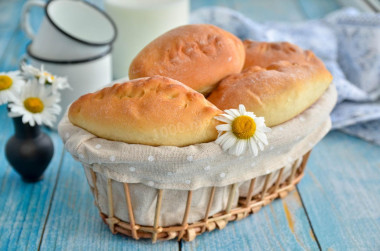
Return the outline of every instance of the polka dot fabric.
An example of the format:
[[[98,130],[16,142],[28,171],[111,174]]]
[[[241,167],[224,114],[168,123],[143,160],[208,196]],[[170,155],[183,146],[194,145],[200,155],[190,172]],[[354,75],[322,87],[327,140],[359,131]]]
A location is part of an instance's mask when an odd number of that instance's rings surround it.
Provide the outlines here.
[[[336,89],[332,85],[321,98],[317,101],[317,105],[312,106],[297,117],[278,126],[272,127],[272,132],[267,134],[269,145],[256,157],[247,154],[236,157],[225,152],[214,142],[192,145],[185,147],[163,146],[155,147],[146,145],[130,144],[99,138],[83,129],[75,126],[69,122],[66,114],[59,126],[59,132],[65,144],[65,148],[79,161],[99,173],[103,174],[107,177],[120,182],[139,183],[152,187],[162,189],[177,189],[184,190],[215,186],[223,186],[257,177],[276,170],[299,158],[311,149],[328,131],[331,125],[329,115],[336,101]]]

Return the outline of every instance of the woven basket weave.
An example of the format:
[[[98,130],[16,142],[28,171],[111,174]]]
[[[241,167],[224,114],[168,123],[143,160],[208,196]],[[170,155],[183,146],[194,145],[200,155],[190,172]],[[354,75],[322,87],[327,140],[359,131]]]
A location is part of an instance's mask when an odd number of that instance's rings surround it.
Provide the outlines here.
[[[271,142],[271,147],[253,160],[250,156],[233,157],[223,152],[219,146],[213,142],[181,148],[173,147],[157,147],[129,144],[102,139],[70,123],[66,114],[60,123],[59,132],[67,150],[82,164],[101,216],[112,232],[131,236],[135,239],[150,238],[154,241],[174,239],[190,241],[203,232],[223,228],[231,221],[242,219],[255,212],[275,199],[287,195],[301,179],[312,147],[325,136],[331,126],[329,115],[336,101],[336,89],[332,85],[315,104],[298,116],[273,129],[267,140]]]
[[[187,198],[181,225],[161,227],[159,222],[161,209],[166,190],[162,189],[157,189],[154,222],[153,226],[143,226],[135,223],[134,210],[134,206],[131,199],[130,184],[120,182],[107,178],[107,186],[108,214],[102,213],[99,206],[98,201],[99,191],[97,185],[97,180],[100,174],[95,172],[89,167],[87,178],[103,221],[108,225],[112,233],[118,233],[133,237],[134,239],[147,238],[151,238],[153,242],[160,240],[167,240],[176,238],[179,240],[192,241],[199,235],[206,231],[211,231],[217,228],[222,230],[229,222],[242,219],[253,213],[259,211],[261,207],[266,205],[278,197],[282,198],[288,194],[302,178],[310,152],[307,152],[300,160],[296,160],[291,166],[290,173],[285,177],[285,166],[273,172],[264,175],[264,184],[258,193],[253,194],[257,177],[247,181],[249,184],[247,191],[243,192],[246,196],[239,196],[237,206],[233,206],[234,195],[238,192],[238,183],[229,185],[229,194],[227,204],[225,209],[213,215],[209,215],[214,198],[216,187],[212,187],[209,194],[208,205],[204,213],[203,219],[197,222],[188,223],[188,218],[191,208],[193,191],[187,191]],[[115,203],[125,203],[128,210],[129,222],[123,221],[115,216]],[[121,183],[124,189],[125,201],[114,201],[113,183]],[[276,175],[275,181],[271,186],[269,181]]]

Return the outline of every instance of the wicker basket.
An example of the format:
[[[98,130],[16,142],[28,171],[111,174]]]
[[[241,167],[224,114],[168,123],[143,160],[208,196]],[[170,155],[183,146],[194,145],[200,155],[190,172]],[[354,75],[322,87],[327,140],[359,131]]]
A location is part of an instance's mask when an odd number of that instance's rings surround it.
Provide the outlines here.
[[[150,238],[154,241],[174,239],[190,241],[203,232],[224,228],[228,222],[245,218],[276,198],[286,196],[301,179],[311,150],[327,133],[331,126],[329,115],[334,106],[336,99],[336,89],[332,85],[315,104],[298,116],[279,126],[273,128],[267,139],[272,144],[257,157],[247,156],[233,157],[226,153],[214,142],[199,144],[181,148],[164,146],[156,147],[111,141],[100,138],[72,124],[66,114],[60,123],[59,133],[65,143],[65,147],[77,161],[81,162],[101,216],[112,232],[131,236],[135,239]]]
[[[192,223],[188,223],[188,218],[191,208],[193,191],[187,191],[187,197],[185,209],[183,213],[182,225],[160,227],[160,212],[163,202],[163,197],[167,190],[161,189],[157,189],[156,194],[157,198],[155,208],[154,222],[153,226],[143,226],[135,223],[134,208],[131,198],[130,184],[126,183],[122,183],[108,178],[106,182],[108,206],[108,215],[104,214],[100,208],[98,202],[99,191],[97,185],[97,180],[100,174],[95,172],[90,168],[86,167],[86,175],[93,194],[95,198],[95,203],[99,209],[102,219],[109,227],[112,233],[118,233],[133,237],[134,239],[147,238],[151,238],[153,242],[160,240],[168,240],[173,239],[190,241],[194,240],[196,236],[201,234],[206,231],[211,231],[217,228],[222,229],[226,226],[228,222],[242,219],[253,213],[259,211],[261,207],[266,205],[278,197],[282,198],[288,194],[302,178],[310,152],[309,152],[300,159],[294,162],[290,167],[290,172],[285,176],[285,166],[275,171],[262,176],[264,182],[259,191],[253,194],[257,177],[247,181],[248,183],[247,190],[243,193],[239,192],[238,187],[242,185],[237,183],[228,186],[229,192],[227,204],[224,210],[210,216],[210,209],[214,199],[216,187],[211,187],[209,195],[208,204],[202,220]],[[130,222],[125,222],[115,216],[115,203],[125,203],[128,213]],[[125,201],[114,201],[113,183],[119,183],[123,186]],[[237,206],[233,206],[233,201],[237,191],[239,195]],[[273,185],[269,183],[275,177]],[[246,196],[239,196],[244,193]]]

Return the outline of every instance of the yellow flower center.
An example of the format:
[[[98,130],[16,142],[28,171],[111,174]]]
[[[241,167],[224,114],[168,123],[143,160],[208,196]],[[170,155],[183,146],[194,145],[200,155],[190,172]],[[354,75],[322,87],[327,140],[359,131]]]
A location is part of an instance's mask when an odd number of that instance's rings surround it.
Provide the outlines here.
[[[55,78],[54,75],[51,74],[47,72],[43,72],[42,75],[46,77],[45,84],[47,85],[51,85],[53,82]]]
[[[41,99],[37,97],[30,97],[24,100],[24,106],[29,112],[34,113],[41,113],[43,111],[44,107],[44,105]]]
[[[0,75],[0,91],[2,91],[8,89],[12,86],[13,82],[12,78],[8,77],[10,76],[4,75]]]
[[[256,129],[256,124],[253,118],[249,117],[251,116],[242,115],[234,119],[232,123],[232,131],[237,138],[242,139],[248,139],[252,137],[255,133]]]
[[[47,72],[43,72],[43,75],[46,77],[48,77],[52,80],[54,80],[54,75],[51,74]]]

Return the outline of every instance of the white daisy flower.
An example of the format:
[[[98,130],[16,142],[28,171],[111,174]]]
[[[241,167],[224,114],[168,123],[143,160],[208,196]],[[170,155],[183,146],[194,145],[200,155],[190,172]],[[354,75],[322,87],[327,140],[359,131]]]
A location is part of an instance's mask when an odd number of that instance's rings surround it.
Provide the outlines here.
[[[42,65],[41,64],[41,69],[36,68],[30,65],[23,63],[21,66],[21,70],[23,74],[24,74],[26,78],[33,78],[37,79],[40,84],[44,84],[49,85],[52,87],[53,92],[57,92],[57,90],[61,90],[65,89],[70,88],[70,86],[67,80],[67,78],[62,77],[58,77],[44,70],[44,66]]]
[[[23,62],[21,65],[21,71],[25,78],[30,79],[37,78],[39,76],[40,72],[40,70],[34,67]]]
[[[0,74],[0,105],[1,105],[10,101],[13,101],[16,97],[21,88],[25,83],[21,76],[20,76],[18,71],[13,71],[15,72],[1,73]]]
[[[268,145],[266,133],[272,130],[265,125],[265,119],[262,117],[256,117],[253,112],[247,112],[244,105],[240,104],[238,109],[233,109],[225,110],[225,114],[215,117],[217,120],[226,123],[215,126],[219,133],[216,143],[220,145],[224,151],[228,151],[228,153],[238,156],[248,151],[255,156],[257,156],[259,151],[264,149],[264,145]]]
[[[20,95],[13,103],[9,104],[10,111],[9,116],[12,117],[17,117],[22,116],[22,120],[24,124],[29,123],[32,127],[36,124],[40,125],[44,124],[51,127],[56,120],[56,116],[60,113],[61,109],[58,103],[60,100],[59,95],[51,92],[42,85],[41,85],[36,81],[29,81],[22,90]]]

